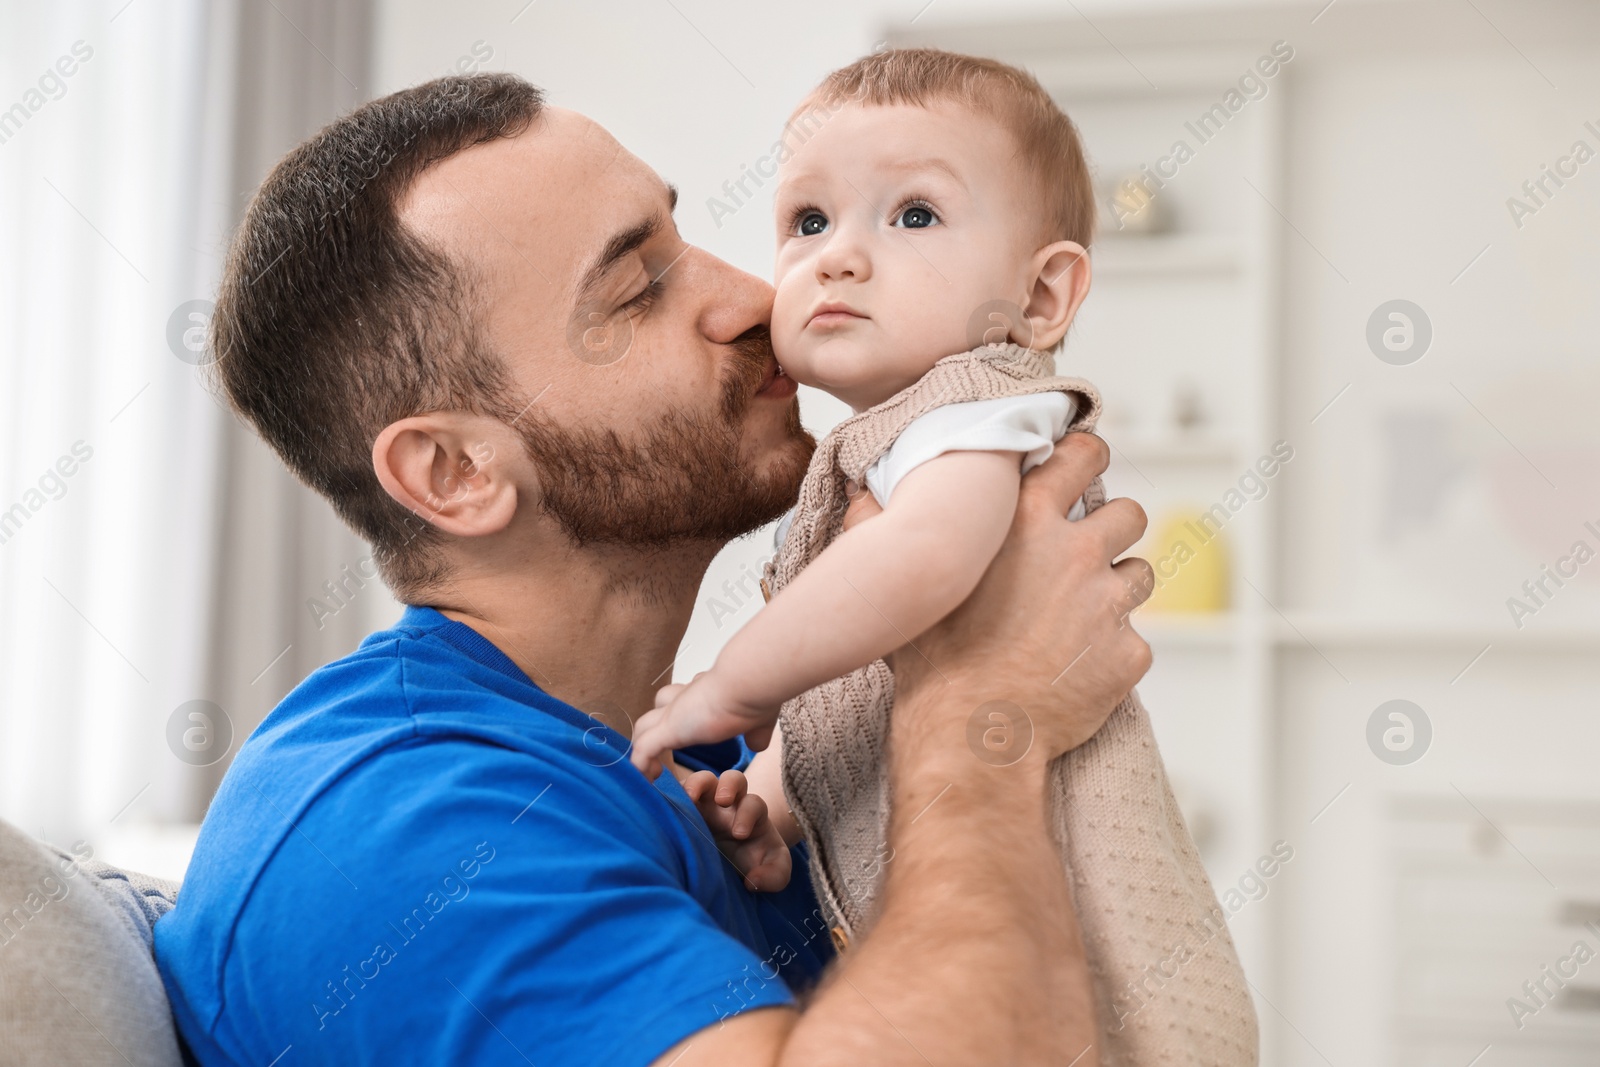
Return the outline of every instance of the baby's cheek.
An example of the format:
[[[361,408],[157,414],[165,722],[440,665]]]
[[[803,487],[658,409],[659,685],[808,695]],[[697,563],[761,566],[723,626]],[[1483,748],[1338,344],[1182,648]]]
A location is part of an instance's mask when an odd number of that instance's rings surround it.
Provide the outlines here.
[[[791,374],[803,368],[805,360],[803,337],[803,308],[793,294],[787,295],[781,286],[775,296],[771,322],[771,334],[775,353],[780,364]]]

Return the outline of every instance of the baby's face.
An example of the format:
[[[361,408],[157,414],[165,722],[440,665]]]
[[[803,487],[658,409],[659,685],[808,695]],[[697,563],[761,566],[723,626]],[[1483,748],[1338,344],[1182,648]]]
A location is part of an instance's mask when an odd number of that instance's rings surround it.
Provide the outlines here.
[[[914,383],[940,358],[970,349],[969,329],[975,312],[992,300],[1027,306],[1029,260],[1039,243],[1030,226],[1037,213],[1027,199],[1037,196],[1019,170],[1013,138],[996,123],[955,103],[932,106],[843,106],[808,135],[790,130],[791,156],[782,167],[776,197],[777,247],[772,337],[779,364],[797,381],[824,389],[860,411]]]

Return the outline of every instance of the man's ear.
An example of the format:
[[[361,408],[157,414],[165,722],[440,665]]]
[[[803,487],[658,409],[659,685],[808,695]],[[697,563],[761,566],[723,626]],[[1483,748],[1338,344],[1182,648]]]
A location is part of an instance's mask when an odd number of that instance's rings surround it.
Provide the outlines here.
[[[460,412],[438,412],[404,418],[385,427],[372,445],[372,467],[385,491],[400,504],[441,531],[461,538],[495,534],[509,526],[518,504],[518,492],[511,466],[501,454],[507,446],[505,427],[496,420]]]
[[[1065,240],[1047,245],[1034,254],[1030,262],[1030,286],[1024,306],[1024,315],[1031,328],[1031,349],[1044,350],[1052,348],[1064,337],[1090,287],[1092,273],[1089,259],[1083,247],[1076,242]]]

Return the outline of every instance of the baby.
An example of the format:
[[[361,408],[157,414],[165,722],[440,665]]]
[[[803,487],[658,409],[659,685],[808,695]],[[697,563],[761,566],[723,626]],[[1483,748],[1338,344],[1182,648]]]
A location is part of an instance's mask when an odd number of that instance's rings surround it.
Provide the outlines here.
[[[1052,376],[1053,357],[1089,290],[1094,198],[1075,127],[1030,75],[1001,63],[930,50],[877,53],[829,76],[790,120],[776,193],[777,250],[771,336],[783,373],[844,400],[855,412],[820,444],[770,575],[771,602],[731,639],[708,672],[662,692],[634,729],[634,762],[652,775],[673,749],[742,735],[764,748],[782,711],[785,742],[766,747],[751,764],[748,789],[773,812],[766,846],[744,850],[750,863],[787,865],[784,844],[808,837],[819,898],[842,945],[870,921],[876,868],[863,879],[864,849],[883,840],[882,761],[827,748],[858,730],[868,757],[879,757],[893,684],[881,659],[951,612],[973,591],[1009,532],[1024,472],[1046,459],[1065,432],[1092,427],[1100,402],[1088,383]],[[1130,1006],[1119,983],[1158,963],[1192,918],[1216,910],[1215,899],[1170,796],[1143,709],[1130,698],[1092,742],[1062,760],[1112,761],[1134,781],[1121,792],[1125,808],[1083,834],[1116,833],[1111,821],[1149,822],[1147,839],[1166,842],[1140,871],[1096,869],[1089,842],[1062,841],[1081,911],[1100,905],[1084,876],[1105,873],[1108,892],[1140,907],[1125,878],[1148,890],[1173,919],[1129,932],[1126,917],[1082,916],[1106,1032],[1118,1031],[1135,1012],[1149,1025],[1150,1042],[1122,1041],[1133,1062],[1254,1063],[1254,1017],[1225,929],[1187,964],[1212,991],[1204,1026],[1226,1032],[1228,1050],[1192,1060],[1159,1043],[1189,1031],[1170,1014],[1196,995],[1169,996],[1168,1011]],[[883,511],[845,531],[841,521],[847,497],[865,489]],[[1072,767],[1056,774],[1059,810],[1073,806]],[[849,781],[845,766],[876,768],[869,782]],[[831,775],[831,787],[806,789],[806,782]],[[1058,832],[1079,828],[1063,815]]]
[[[780,169],[776,200],[778,231],[772,341],[784,374],[837,395],[859,413],[881,404],[916,383],[943,357],[973,349],[973,319],[980,317],[980,339],[1049,350],[1063,338],[1090,285],[1085,248],[1095,207],[1072,124],[1059,112],[1002,116],[987,92],[969,102],[957,97],[874,106],[808,101],[789,125],[791,149]],[[1075,413],[1073,396],[1053,391],[942,406],[910,424],[867,473],[865,486],[884,508],[883,514],[840,537],[730,641],[712,668],[686,686],[666,689],[656,712],[641,719],[635,733],[635,762],[644,767],[664,750],[754,732],[773,725],[780,705],[793,696],[880,658],[951,611],[973,591],[1011,527],[1021,473],[1046,459]],[[1028,122],[1038,140],[1019,146],[1006,118]],[[1081,184],[1058,180],[1076,172]]]
[[[1000,65],[932,52],[893,53],[913,70],[894,103],[860,107],[822,89],[801,105],[788,125],[776,196],[777,260],[771,338],[784,374],[834,394],[862,413],[915,384],[940,359],[987,342],[1015,341],[1031,350],[1050,349],[1062,339],[1089,288],[1090,272],[1083,245],[1092,228],[1094,205],[1079,143],[1069,120],[1022,74]],[[668,687],[635,729],[634,762],[646,769],[665,750],[749,733],[758,743],[785,700],[880,658],[942,618],[972,592],[1009,530],[1022,473],[1046,459],[1072,420],[1076,405],[1071,393],[1047,391],[939,406],[911,423],[866,474],[865,485],[885,511],[837,540],[728,643],[712,668],[685,687]],[[937,91],[941,65],[956,59],[1017,85],[1009,94],[975,84],[963,94]],[[777,796],[766,798],[791,841],[799,834]],[[769,749],[752,768],[752,780],[777,761]]]

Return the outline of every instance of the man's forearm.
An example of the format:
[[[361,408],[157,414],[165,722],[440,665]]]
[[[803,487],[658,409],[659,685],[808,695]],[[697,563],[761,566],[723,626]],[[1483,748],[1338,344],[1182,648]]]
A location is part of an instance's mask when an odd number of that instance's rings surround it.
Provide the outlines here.
[[[1060,861],[1048,830],[1044,760],[1030,756],[1009,767],[994,767],[974,757],[963,740],[966,715],[984,699],[949,688],[909,696],[896,705],[891,743],[894,809],[881,915],[869,936],[846,952],[789,1036],[782,1062],[809,1065],[844,1063],[1068,1063],[1090,1046],[1095,1028],[1081,937]],[[1076,1067],[1092,1067],[1099,1058],[1091,1048]]]

